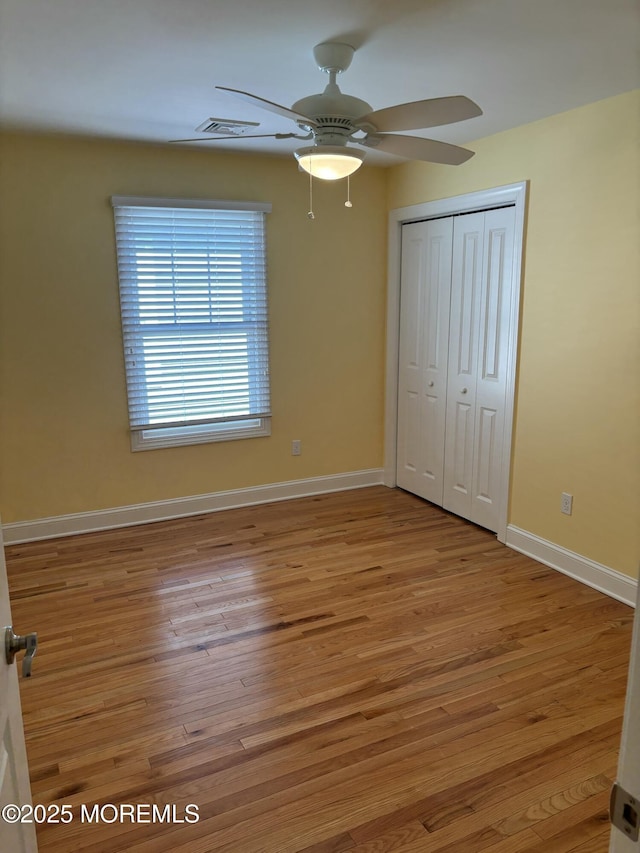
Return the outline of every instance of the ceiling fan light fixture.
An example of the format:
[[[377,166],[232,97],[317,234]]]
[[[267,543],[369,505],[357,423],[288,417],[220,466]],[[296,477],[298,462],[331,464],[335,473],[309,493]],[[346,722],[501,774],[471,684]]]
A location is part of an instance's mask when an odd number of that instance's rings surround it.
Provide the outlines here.
[[[336,180],[344,178],[354,173],[362,164],[365,154],[356,150],[342,146],[324,146],[320,147],[314,146],[298,149],[294,154],[301,168],[313,177],[324,180]]]

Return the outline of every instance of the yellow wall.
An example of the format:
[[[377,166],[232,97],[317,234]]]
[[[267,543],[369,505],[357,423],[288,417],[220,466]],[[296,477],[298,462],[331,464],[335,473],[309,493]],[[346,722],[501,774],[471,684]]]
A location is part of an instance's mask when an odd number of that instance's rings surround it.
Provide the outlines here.
[[[638,568],[640,371],[638,221],[638,114],[640,93],[635,91],[475,142],[476,157],[458,169],[411,163],[384,170],[364,167],[352,180],[353,210],[343,208],[344,185],[315,185],[316,221],[307,220],[307,183],[290,158],[245,156],[173,147],[29,135],[5,135],[0,152],[0,310],[0,511],[6,523],[378,467],[382,465],[386,210],[523,180],[530,181],[524,276],[510,524],[634,577]],[[112,219],[111,194],[253,199],[274,204],[268,220],[272,362],[273,432],[272,437],[132,454],[129,446]],[[559,514],[560,491],[575,495],[572,517]],[[302,439],[302,457],[290,457],[290,440]]]
[[[0,509],[4,523],[162,500],[297,479],[380,467],[382,461],[386,199],[386,170],[363,167],[351,181],[353,209],[344,208],[346,185],[315,184],[315,221],[308,220],[308,183],[291,157],[250,156],[193,149],[45,136],[6,134],[1,143],[0,265],[0,342],[1,372]],[[112,194],[242,199],[271,202],[274,210],[268,217],[268,265],[270,304],[273,425],[272,437],[134,453],[129,443],[111,198]],[[291,439],[302,440],[303,455],[294,459],[289,452]]]
[[[570,550],[632,576],[638,574],[640,514],[640,357],[639,168],[639,130],[640,92],[635,91],[471,143],[477,156],[457,169],[410,162],[393,168],[388,202],[391,209],[524,180],[530,181],[526,242],[510,523]],[[560,492],[574,494],[573,516],[559,514]]]

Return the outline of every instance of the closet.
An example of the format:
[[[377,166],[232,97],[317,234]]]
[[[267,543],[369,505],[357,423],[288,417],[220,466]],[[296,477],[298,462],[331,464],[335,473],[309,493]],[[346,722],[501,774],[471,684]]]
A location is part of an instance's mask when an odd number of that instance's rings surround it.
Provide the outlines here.
[[[504,499],[501,473],[507,378],[507,356],[513,287],[514,206],[402,224],[398,390],[397,485],[489,529],[496,532],[501,504]]]

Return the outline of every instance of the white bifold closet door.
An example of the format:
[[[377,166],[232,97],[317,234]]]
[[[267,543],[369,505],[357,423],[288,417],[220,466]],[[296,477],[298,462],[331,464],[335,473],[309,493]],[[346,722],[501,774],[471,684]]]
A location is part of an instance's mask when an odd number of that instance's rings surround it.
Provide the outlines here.
[[[449,218],[403,225],[402,236],[398,412],[397,481],[399,486],[442,506],[443,486],[448,346],[452,257],[453,219]]]
[[[504,208],[404,225],[402,231],[402,256],[398,410],[397,485],[492,530],[497,530],[500,507],[506,496],[501,494],[501,466],[505,411],[507,351],[512,290],[512,262],[514,230],[514,207]]]

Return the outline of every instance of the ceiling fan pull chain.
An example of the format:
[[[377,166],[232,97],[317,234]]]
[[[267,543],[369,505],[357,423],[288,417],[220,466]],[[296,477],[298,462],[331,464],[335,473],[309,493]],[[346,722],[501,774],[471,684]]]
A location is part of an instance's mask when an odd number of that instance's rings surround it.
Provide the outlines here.
[[[350,177],[348,174],[347,179],[347,199],[345,203],[345,207],[349,208],[353,207],[350,199]]]
[[[308,214],[307,215],[309,219],[313,220],[315,217],[313,211],[313,192],[312,185],[313,177],[311,173],[309,173],[309,195],[310,201]]]

